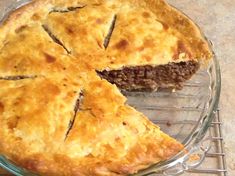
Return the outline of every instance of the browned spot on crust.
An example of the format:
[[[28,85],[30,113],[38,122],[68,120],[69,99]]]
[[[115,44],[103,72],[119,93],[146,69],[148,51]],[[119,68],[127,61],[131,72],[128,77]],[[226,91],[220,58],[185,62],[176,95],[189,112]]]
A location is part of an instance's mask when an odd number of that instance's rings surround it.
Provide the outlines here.
[[[192,58],[192,55],[190,51],[189,50],[182,41],[178,41],[177,48],[177,50],[176,50],[174,55],[173,58],[175,60],[179,59],[179,56],[181,53],[185,53],[188,57],[188,58]]]
[[[178,41],[178,50],[181,52],[183,52],[187,50],[187,49],[182,41]]]
[[[174,54],[172,58],[174,60],[178,60],[179,58],[179,56],[178,49]]]
[[[117,7],[114,3],[112,6],[111,4],[111,9],[113,9],[117,8]]]
[[[144,18],[149,18],[150,16],[149,12],[143,12],[142,15]]]
[[[117,142],[121,140],[120,137],[116,137],[115,140],[116,142],[117,140]]]
[[[144,59],[147,61],[151,61],[152,59],[152,57],[146,55],[145,57],[144,55]]]
[[[48,63],[52,63],[56,61],[56,58],[55,57],[50,55],[51,54],[44,53],[44,57],[45,55],[46,60]]]
[[[47,92],[51,93],[55,95],[61,94],[59,93],[61,92],[60,89],[55,85],[48,85],[50,84],[46,85],[46,88]]]
[[[23,33],[21,33],[17,36],[19,36],[20,40],[25,40],[26,39],[26,35]]]
[[[94,3],[91,5],[96,6],[101,6],[103,4],[96,2],[98,3]]]
[[[22,31],[28,27],[27,25],[23,25],[21,26],[16,29],[15,30],[16,33],[18,33]]]
[[[9,129],[13,129],[17,127],[18,122],[20,118],[19,116],[14,117],[16,118],[11,118],[13,119],[9,121],[8,124],[7,124]]]
[[[19,106],[21,102],[20,98],[17,98],[13,104],[15,106]]]
[[[74,30],[72,28],[68,27],[66,28],[66,32],[70,35],[74,34]]]
[[[183,25],[184,21],[183,19],[179,18],[176,20],[178,24]]]
[[[143,45],[143,47],[151,48],[154,47],[154,40],[152,39],[145,39]]]
[[[165,16],[167,12],[166,11],[162,11],[161,14],[163,16]]]
[[[160,21],[157,22],[160,22],[162,25],[164,30],[168,30],[169,29],[169,25],[164,22]]]
[[[40,19],[40,18],[39,14],[36,13],[32,15],[31,19],[35,21],[41,20]]]
[[[198,41],[197,48],[198,46],[198,50],[205,51],[203,50],[209,46],[206,45],[208,44],[203,41],[203,40],[200,40],[195,42],[196,44]],[[207,52],[204,54],[208,54],[211,55],[209,54],[211,53]],[[204,53],[201,53],[202,57],[201,55],[202,58]]]
[[[96,24],[102,24],[103,22],[103,20],[99,18],[97,19],[96,20]]]
[[[188,20],[186,20],[183,18],[177,18],[176,23],[177,24],[179,24],[185,28],[189,25],[190,25]]]
[[[129,44],[127,40],[123,39],[119,41],[115,46],[117,49],[122,50],[126,49]]]
[[[27,160],[23,162],[22,163],[23,166],[27,169],[34,171],[38,170],[40,166],[40,161],[39,161],[35,159],[31,159]]]
[[[0,113],[1,115],[4,111],[4,106],[0,101]]]
[[[134,24],[139,22],[140,21],[136,18],[132,18],[129,22],[129,24]]]
[[[162,23],[164,30],[168,30],[169,28],[169,27],[166,23]]]
[[[86,29],[84,27],[82,30],[81,28],[79,32],[83,35],[85,36],[89,34],[88,33]]]
[[[142,46],[137,49],[139,51],[143,51],[145,49],[144,46]]]
[[[37,45],[38,49],[40,49],[44,47],[44,44],[42,43],[38,43]]]

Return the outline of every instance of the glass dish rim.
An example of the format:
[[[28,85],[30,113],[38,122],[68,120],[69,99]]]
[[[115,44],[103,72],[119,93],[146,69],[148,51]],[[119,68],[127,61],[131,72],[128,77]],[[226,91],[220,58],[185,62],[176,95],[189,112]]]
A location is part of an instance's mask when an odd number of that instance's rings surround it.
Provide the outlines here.
[[[204,34],[196,23],[192,22],[199,28],[200,32],[208,42],[209,46],[210,44],[211,51],[213,51],[213,57],[211,63],[214,64],[215,70],[215,93],[213,97],[212,96],[212,101],[207,109],[206,116],[203,120],[201,124],[199,119],[197,126],[196,124],[195,129],[197,132],[193,131],[187,138],[185,146],[186,149],[199,144],[204,137],[213,119],[214,115],[214,114],[218,108],[221,90],[221,75],[219,63],[210,41],[206,38]],[[153,165],[145,169],[140,171],[136,174],[132,174],[135,175],[141,175],[145,173],[150,173],[152,169],[155,173],[156,170],[163,170],[169,168],[182,161],[187,155],[184,150],[178,153],[178,154],[171,158],[167,160]],[[1,167],[18,176],[24,176],[26,175],[31,176],[38,175],[25,169],[12,164],[12,162],[7,159],[2,155],[0,155],[0,165]],[[15,3],[8,6],[4,12],[3,11],[4,15],[2,19],[0,19],[0,25],[6,18],[11,12],[31,2],[33,0],[22,0],[18,1],[18,0]],[[178,10],[182,13],[192,21],[193,21],[191,18],[179,9],[171,5],[174,8]]]

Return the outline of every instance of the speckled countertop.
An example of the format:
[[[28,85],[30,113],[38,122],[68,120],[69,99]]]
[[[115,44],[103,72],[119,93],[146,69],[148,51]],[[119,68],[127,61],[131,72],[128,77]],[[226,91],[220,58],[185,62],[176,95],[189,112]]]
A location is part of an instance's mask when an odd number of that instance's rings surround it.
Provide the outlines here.
[[[220,62],[222,78],[222,89],[220,103],[221,116],[223,123],[224,140],[225,144],[226,151],[228,175],[235,176],[235,77],[234,79],[235,73],[235,0],[168,0],[171,4],[181,9],[195,21],[202,29],[205,33],[208,38],[213,42],[215,52]]]
[[[214,46],[215,53],[216,53],[220,62],[222,75],[222,91],[220,103],[221,116],[223,123],[224,139],[227,159],[228,171],[229,175],[235,175],[235,81],[234,77],[235,73],[235,0],[168,0],[171,4],[182,10],[196,22],[202,29],[205,33],[208,38],[213,42]],[[0,5],[2,5],[3,0],[0,0]]]

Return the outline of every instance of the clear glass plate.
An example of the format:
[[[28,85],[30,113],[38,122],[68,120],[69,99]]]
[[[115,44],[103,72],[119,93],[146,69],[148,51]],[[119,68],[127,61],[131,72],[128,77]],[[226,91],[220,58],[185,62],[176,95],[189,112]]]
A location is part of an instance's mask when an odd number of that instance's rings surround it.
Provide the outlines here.
[[[187,82],[182,90],[173,92],[170,90],[160,90],[156,92],[149,93],[145,92],[123,92],[128,98],[128,103],[143,113],[155,123],[159,125],[163,131],[175,138],[185,145],[186,151],[182,151],[174,157],[166,161],[159,163],[139,172],[134,175],[146,175],[155,173],[162,175],[177,175],[197,166],[202,162],[206,153],[210,146],[211,137],[204,137],[213,119],[215,113],[217,109],[220,95],[221,83],[220,70],[218,62],[214,54],[214,56],[208,67],[200,70],[194,75],[192,79]],[[0,22],[4,20],[11,11],[21,6],[30,1],[31,0],[0,0]],[[18,167],[8,160],[4,156],[0,155],[0,166],[12,173],[19,176],[30,176],[37,175]]]

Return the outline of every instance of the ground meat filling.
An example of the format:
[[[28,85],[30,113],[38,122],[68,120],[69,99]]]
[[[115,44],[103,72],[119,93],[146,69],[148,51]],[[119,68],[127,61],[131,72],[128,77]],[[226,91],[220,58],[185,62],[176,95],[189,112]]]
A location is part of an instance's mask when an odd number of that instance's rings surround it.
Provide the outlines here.
[[[159,88],[170,88],[181,89],[184,82],[192,77],[196,72],[199,68],[199,63],[195,61],[186,61],[188,62],[170,63],[166,65],[152,66],[148,65],[144,66],[125,67],[121,70],[117,70],[105,71],[98,72],[101,78],[108,80],[110,83],[115,84],[121,89],[126,90],[144,90],[153,91]]]

